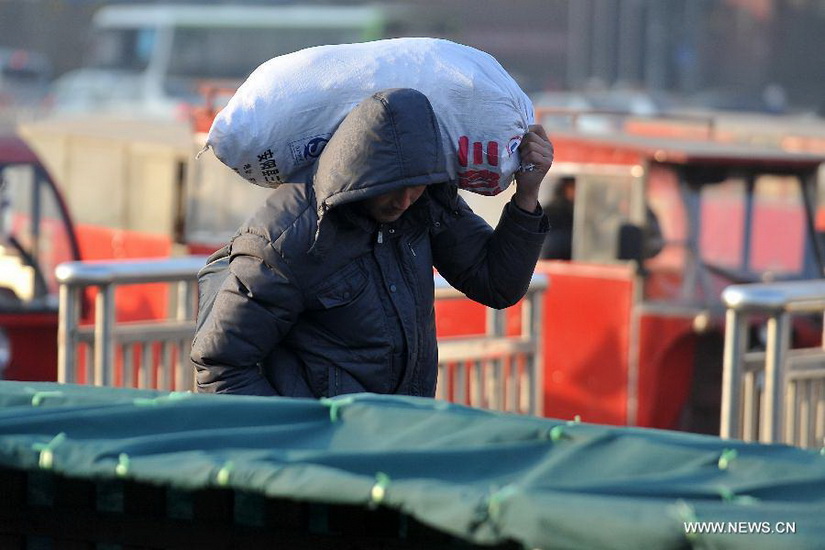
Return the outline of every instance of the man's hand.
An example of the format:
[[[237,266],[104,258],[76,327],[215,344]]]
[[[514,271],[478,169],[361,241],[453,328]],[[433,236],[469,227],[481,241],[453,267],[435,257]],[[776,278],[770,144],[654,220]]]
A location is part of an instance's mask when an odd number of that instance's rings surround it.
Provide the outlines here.
[[[553,162],[554,152],[553,147],[542,125],[536,124],[529,127],[528,133],[525,134],[519,147],[519,151],[521,162],[521,168],[515,173],[516,191],[513,200],[519,208],[528,212],[534,212],[538,205],[539,190],[542,181]]]

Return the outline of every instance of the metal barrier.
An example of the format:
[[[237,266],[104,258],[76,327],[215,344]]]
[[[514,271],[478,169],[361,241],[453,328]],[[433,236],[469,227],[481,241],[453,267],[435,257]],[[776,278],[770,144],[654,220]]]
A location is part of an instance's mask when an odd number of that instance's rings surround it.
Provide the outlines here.
[[[822,316],[825,311],[825,280],[777,283],[734,285],[724,290],[722,297],[727,307],[725,352],[724,357],[721,436],[768,443],[785,443],[805,447],[820,447],[825,437],[825,341],[817,348],[792,348],[791,338],[793,315],[812,314]],[[765,322],[766,334],[764,351],[747,350],[750,329],[755,317],[757,322]]]
[[[196,274],[206,261],[206,255],[173,258],[96,262],[71,262],[60,264],[55,272],[60,285],[58,343],[58,381],[65,383],[84,381],[103,386],[114,386],[116,368],[121,369],[121,386],[185,391],[193,388],[193,374],[189,354],[195,325],[197,285]],[[121,284],[169,283],[177,288],[172,314],[166,319],[117,323],[115,319],[115,289]],[[85,290],[91,287],[97,289],[94,326],[80,326],[82,300]]]
[[[137,378],[137,387],[170,390],[188,390],[193,388],[193,374],[189,354],[195,324],[196,274],[206,261],[206,255],[177,258],[102,262],[72,262],[61,264],[56,271],[60,286],[60,313],[58,337],[58,381],[64,382],[86,381],[97,385],[112,386],[116,379],[128,387]],[[521,304],[521,333],[515,336],[506,335],[505,311],[486,308],[486,334],[471,336],[439,339],[439,377],[437,398],[471,406],[540,416],[543,410],[541,306],[547,279],[545,275],[534,275],[528,292]],[[115,322],[115,287],[126,284],[145,284],[159,282],[177,284],[176,308],[170,319],[122,323]],[[97,289],[94,326],[80,326],[80,306],[83,294],[89,286]],[[463,294],[452,288],[442,277],[435,275],[436,300],[466,299]],[[85,358],[80,349],[86,348]]]
[[[547,276],[536,274],[532,279],[527,293],[521,304],[521,333],[513,337],[506,334],[506,311],[486,307],[486,334],[473,336],[440,338],[438,344],[439,355],[437,392],[436,398],[474,407],[540,416],[543,414],[543,338],[541,332],[542,305],[544,292],[547,287]],[[436,300],[465,299],[465,295],[453,288],[441,277],[436,276]]]

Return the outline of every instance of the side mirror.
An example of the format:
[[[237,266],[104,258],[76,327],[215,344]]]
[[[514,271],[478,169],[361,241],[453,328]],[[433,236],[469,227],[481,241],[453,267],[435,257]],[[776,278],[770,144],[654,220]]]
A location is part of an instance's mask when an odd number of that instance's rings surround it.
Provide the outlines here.
[[[641,263],[643,256],[643,250],[644,236],[642,227],[633,224],[625,223],[620,226],[618,236],[619,241],[618,248],[617,259],[622,260],[634,260]]]

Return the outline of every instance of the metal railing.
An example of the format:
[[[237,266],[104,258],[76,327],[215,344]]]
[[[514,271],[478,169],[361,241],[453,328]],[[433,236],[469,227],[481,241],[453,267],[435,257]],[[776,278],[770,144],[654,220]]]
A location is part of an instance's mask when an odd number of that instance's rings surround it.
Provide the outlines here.
[[[516,335],[507,335],[506,311],[486,308],[486,332],[482,335],[440,338],[438,344],[439,352],[437,398],[469,406],[539,416],[543,415],[543,341],[541,326],[543,296],[548,284],[546,275],[534,274],[525,298],[521,301],[521,313],[520,332]],[[453,288],[440,276],[436,276],[436,300],[465,299],[465,295]]]
[[[784,443],[805,447],[821,447],[825,436],[825,342],[818,347],[792,348],[792,334],[793,316],[816,314],[820,319],[825,311],[825,280],[776,283],[733,285],[724,290],[722,298],[727,308],[721,424],[720,436],[769,443]],[[754,322],[765,322],[765,351],[748,351],[749,333]]]
[[[58,336],[58,381],[63,382],[84,382],[104,386],[118,385],[184,391],[193,388],[194,380],[189,354],[195,326],[197,286],[196,281],[197,271],[206,263],[206,255],[162,259],[64,263],[57,268],[57,278],[60,283],[60,314]],[[520,334],[507,336],[505,311],[486,308],[486,333],[474,336],[441,338],[439,342],[439,365],[438,398],[472,406],[541,416],[543,409],[541,311],[542,297],[547,284],[546,276],[534,275],[526,297],[521,303]],[[115,289],[121,285],[148,284],[168,282],[177,288],[173,311],[169,319],[129,322],[115,322]],[[80,324],[82,300],[88,287],[96,289],[94,326],[84,326]],[[466,299],[463,294],[449,286],[443,278],[435,275],[436,300]]]
[[[196,280],[197,272],[206,262],[206,255],[170,258],[93,262],[70,262],[59,265],[55,274],[60,285],[58,343],[58,381],[65,383],[85,382],[103,386],[119,385],[133,387],[185,391],[193,388],[193,373],[189,355],[195,324],[197,287]],[[143,321],[116,322],[115,291],[118,286],[167,282],[178,291],[171,297],[172,311],[168,318]],[[81,309],[87,288],[96,289],[93,326],[81,325]]]

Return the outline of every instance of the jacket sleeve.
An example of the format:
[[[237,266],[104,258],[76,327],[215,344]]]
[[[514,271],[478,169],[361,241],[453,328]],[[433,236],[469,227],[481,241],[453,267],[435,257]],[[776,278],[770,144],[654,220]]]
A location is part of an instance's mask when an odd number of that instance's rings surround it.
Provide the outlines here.
[[[208,284],[202,274],[200,282],[201,296],[198,326],[192,348],[191,357],[196,369],[199,392],[231,393],[255,395],[278,395],[261,372],[259,364],[275,347],[292,326],[303,307],[302,294],[294,283],[287,266],[265,238],[252,234],[244,234],[234,239],[228,264],[219,275],[223,279]]]
[[[434,265],[441,275],[453,286],[472,299],[490,307],[501,309],[517,303],[525,294],[528,288],[546,236],[548,225],[546,217],[540,209],[535,213],[529,213],[520,209],[511,201],[506,204],[495,229],[491,228],[481,217],[475,214],[461,197],[457,197],[454,208],[443,230],[436,232],[432,238]]]

